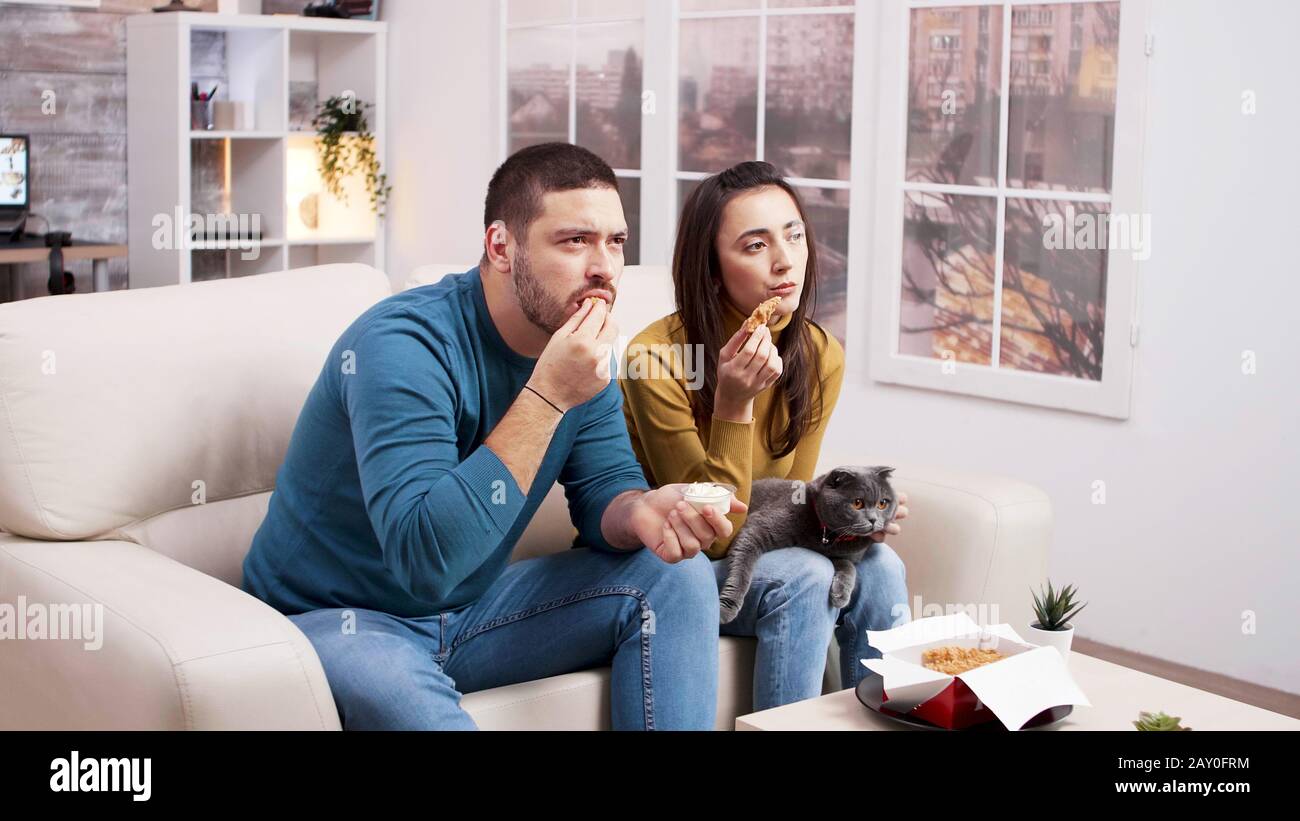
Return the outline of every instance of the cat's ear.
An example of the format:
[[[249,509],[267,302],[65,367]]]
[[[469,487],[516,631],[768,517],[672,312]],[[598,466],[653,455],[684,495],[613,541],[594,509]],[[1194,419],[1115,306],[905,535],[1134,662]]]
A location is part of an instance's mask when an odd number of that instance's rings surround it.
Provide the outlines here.
[[[875,474],[878,480],[888,480],[893,472],[896,470],[892,467],[877,467],[875,470]]]
[[[835,468],[826,474],[823,480],[823,484],[828,487],[835,488],[840,486],[850,475],[850,471],[840,468]]]

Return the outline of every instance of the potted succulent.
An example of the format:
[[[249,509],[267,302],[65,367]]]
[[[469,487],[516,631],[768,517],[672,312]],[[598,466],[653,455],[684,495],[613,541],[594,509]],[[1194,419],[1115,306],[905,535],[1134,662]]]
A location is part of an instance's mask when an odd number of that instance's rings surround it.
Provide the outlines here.
[[[1055,647],[1064,659],[1068,661],[1073,632],[1073,627],[1070,620],[1085,607],[1087,602],[1076,604],[1075,598],[1077,591],[1073,585],[1069,585],[1059,590],[1054,589],[1049,578],[1046,590],[1042,595],[1031,590],[1034,598],[1034,608],[1036,619],[1028,625],[1028,640],[1037,645]]]
[[[1189,731],[1193,728],[1180,725],[1181,718],[1176,716],[1168,716],[1163,711],[1153,713],[1140,710],[1139,720],[1131,722],[1138,731]]]
[[[318,134],[317,144],[320,174],[327,190],[342,201],[348,201],[342,182],[344,178],[359,171],[363,174],[372,210],[381,217],[391,188],[382,170],[374,149],[375,136],[370,132],[364,110],[374,106],[349,95],[331,97],[321,103],[313,122]]]

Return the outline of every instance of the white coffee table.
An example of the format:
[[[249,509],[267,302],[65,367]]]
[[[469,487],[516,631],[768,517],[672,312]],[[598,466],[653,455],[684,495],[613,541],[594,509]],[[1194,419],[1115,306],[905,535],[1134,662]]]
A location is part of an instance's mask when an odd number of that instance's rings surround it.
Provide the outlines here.
[[[1065,719],[1043,729],[1068,730],[1131,730],[1141,711],[1160,711],[1182,718],[1182,724],[1197,730],[1300,730],[1300,720],[1219,696],[1079,653],[1071,652],[1069,668],[1076,681],[1092,703],[1091,707],[1079,706]],[[739,717],[735,725],[737,730],[901,730],[912,729],[901,723],[882,717],[860,703],[852,689],[846,689],[831,694]]]

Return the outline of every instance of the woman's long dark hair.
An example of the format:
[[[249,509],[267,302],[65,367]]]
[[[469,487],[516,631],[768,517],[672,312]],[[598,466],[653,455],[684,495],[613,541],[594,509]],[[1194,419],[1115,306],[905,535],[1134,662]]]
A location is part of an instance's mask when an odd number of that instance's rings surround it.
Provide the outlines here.
[[[799,193],[768,162],[746,161],[702,181],[685,202],[679,219],[672,268],[677,312],[683,324],[688,344],[703,345],[703,387],[690,393],[693,412],[699,425],[712,418],[717,381],[718,353],[727,340],[724,327],[722,274],[715,243],[726,205],[740,192],[767,186],[779,187],[791,196],[804,223],[808,256],[801,301],[776,345],[783,364],[783,374],[772,387],[784,399],[788,421],[784,431],[777,432],[777,413],[770,415],[767,439],[769,449],[779,458],[791,453],[822,411],[820,366],[810,331],[811,319],[805,319],[815,308],[818,269],[814,234]]]

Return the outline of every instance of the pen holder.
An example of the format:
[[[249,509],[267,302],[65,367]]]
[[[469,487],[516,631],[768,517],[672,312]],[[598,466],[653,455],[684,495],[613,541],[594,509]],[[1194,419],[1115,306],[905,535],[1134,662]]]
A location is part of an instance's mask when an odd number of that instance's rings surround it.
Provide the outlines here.
[[[213,100],[191,100],[191,130],[211,130],[214,128],[213,119]]]

